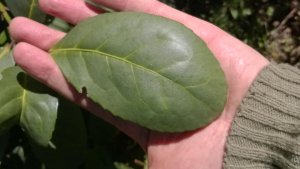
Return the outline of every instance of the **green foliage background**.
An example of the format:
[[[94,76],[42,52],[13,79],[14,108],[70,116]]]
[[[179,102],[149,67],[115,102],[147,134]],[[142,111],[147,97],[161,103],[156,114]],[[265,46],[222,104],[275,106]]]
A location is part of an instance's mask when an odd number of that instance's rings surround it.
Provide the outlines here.
[[[32,141],[19,125],[13,127],[7,132],[0,136],[0,169],[48,169],[55,168],[55,165],[63,169],[70,168],[87,169],[95,169],[99,168],[112,169],[118,169],[143,168],[144,155],[140,148],[130,139],[108,124],[79,108],[59,97],[59,99],[62,104],[58,111],[67,110],[69,111],[58,114],[55,131],[54,130],[52,141],[61,143],[65,145],[65,149],[54,149],[50,147],[42,147]],[[261,52],[265,56],[272,61],[280,63],[288,63],[300,68],[300,9],[298,0],[160,0],[165,3],[178,9],[205,20],[212,22]],[[34,4],[36,11],[25,16],[29,17],[48,25],[53,28],[67,32],[71,27],[69,24],[55,18],[42,14],[37,5],[37,0],[18,0],[19,6],[15,5],[8,9],[4,0],[0,0],[0,59],[4,56],[10,55],[11,50],[13,45],[7,29],[9,21],[16,15],[24,15],[18,8],[23,6],[29,3]],[[5,62],[0,62],[0,72],[13,63],[11,61]],[[69,140],[63,140],[64,136],[68,136]]]
[[[215,24],[261,52],[265,56],[272,61],[288,63],[300,67],[300,19],[299,0],[161,0],[164,2],[176,8]]]

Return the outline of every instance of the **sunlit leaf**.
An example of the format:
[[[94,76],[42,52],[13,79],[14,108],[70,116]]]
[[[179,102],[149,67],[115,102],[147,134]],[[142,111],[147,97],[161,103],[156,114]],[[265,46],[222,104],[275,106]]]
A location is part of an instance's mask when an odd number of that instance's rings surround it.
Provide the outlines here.
[[[249,8],[244,8],[242,11],[243,16],[248,16],[252,14],[252,10]]]
[[[267,10],[266,14],[270,17],[272,17],[274,15],[275,9],[273,6],[269,6],[267,9]]]
[[[6,69],[2,73],[2,78],[0,81],[0,125],[0,132],[6,131],[14,125],[18,123],[22,126],[25,131],[34,141],[43,146],[47,146],[52,135],[54,128],[56,119],[57,109],[58,103],[57,98],[50,95],[51,91],[46,87],[40,83],[26,75],[20,68],[16,67],[11,67]]]
[[[237,19],[239,14],[237,9],[231,8],[230,7],[230,12],[232,17],[235,19]]]
[[[87,96],[115,115],[127,120],[134,122],[151,129],[170,132],[190,130],[206,125],[216,118],[222,111],[225,103],[227,87],[223,73],[217,61],[207,47],[205,43],[190,30],[178,23],[161,17],[140,13],[124,13],[104,14],[91,18],[79,24],[52,49],[51,53],[67,79],[72,83],[79,92],[87,90]]]

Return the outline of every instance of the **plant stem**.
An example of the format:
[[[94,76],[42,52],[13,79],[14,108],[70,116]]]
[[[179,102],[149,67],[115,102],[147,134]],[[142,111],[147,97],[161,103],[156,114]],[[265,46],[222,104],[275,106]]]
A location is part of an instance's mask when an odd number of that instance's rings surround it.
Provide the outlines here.
[[[2,14],[4,18],[7,22],[8,23],[10,23],[11,19],[11,18],[7,12],[6,8],[7,9],[0,1],[0,11]]]

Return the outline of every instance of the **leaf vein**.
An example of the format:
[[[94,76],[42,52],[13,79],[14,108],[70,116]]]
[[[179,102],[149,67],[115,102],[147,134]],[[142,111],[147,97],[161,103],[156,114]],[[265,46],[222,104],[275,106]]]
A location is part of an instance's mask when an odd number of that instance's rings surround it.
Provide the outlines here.
[[[106,63],[108,67],[108,71],[110,74],[111,75],[112,75],[112,71],[109,63],[108,56],[106,56]]]
[[[28,14],[28,18],[32,18],[34,10],[34,6],[36,6],[35,0],[32,0],[31,4],[30,5],[29,13]]]
[[[107,53],[92,49],[73,48],[62,48],[60,49],[54,49],[52,50],[52,54],[58,53],[61,52],[66,52],[68,51],[73,52],[77,51],[78,52],[89,52],[98,54],[101,56],[109,57],[113,59],[118,60],[125,62],[129,64],[131,64],[139,68],[147,71],[157,75],[174,83],[181,87],[189,93],[191,94],[192,98],[196,99],[195,100],[204,104],[213,112],[214,112],[212,107],[208,106],[208,104],[207,104],[197,97],[197,96],[182,85],[177,82],[176,82],[169,78],[155,71],[141,65],[139,65],[135,63],[120,57]]]
[[[206,85],[207,84],[212,80],[212,78],[208,78],[206,81],[200,84],[193,85],[187,86],[185,86],[186,89],[191,88],[195,88]]]
[[[21,100],[22,98],[22,96],[18,96],[20,97],[16,97],[7,102],[2,105],[1,106],[0,111],[1,113],[3,109],[12,102],[19,99]]]
[[[143,103],[145,105],[151,110],[154,112],[155,112],[157,111],[153,110],[151,106],[146,103],[142,96],[137,84],[136,76],[133,69],[133,65],[131,63],[131,69],[134,81],[137,92],[141,99],[141,100]]]
[[[131,55],[132,57],[136,52],[137,54],[137,51],[145,47],[147,45],[145,44],[142,45],[131,52],[124,57],[123,59],[128,60],[128,57],[129,59]]]
[[[98,47],[96,47],[96,50],[100,50],[103,46],[109,42],[110,38],[109,36],[108,38],[106,38],[101,44],[100,43]]]
[[[82,52],[80,52],[80,58],[81,56],[86,68],[86,72],[88,73],[88,77],[91,77],[89,70],[87,67],[87,63],[86,62],[82,55]],[[92,78],[88,78],[93,82],[91,83],[96,84],[96,83]],[[103,89],[97,85],[96,85],[98,89],[103,90],[105,89]],[[87,90],[87,92],[88,92],[88,91]]]
[[[21,120],[23,116],[25,111],[24,111],[26,107],[26,102],[27,92],[24,88],[23,91],[23,93],[21,97]],[[26,75],[24,78],[24,86],[27,86],[28,84],[28,78]]]

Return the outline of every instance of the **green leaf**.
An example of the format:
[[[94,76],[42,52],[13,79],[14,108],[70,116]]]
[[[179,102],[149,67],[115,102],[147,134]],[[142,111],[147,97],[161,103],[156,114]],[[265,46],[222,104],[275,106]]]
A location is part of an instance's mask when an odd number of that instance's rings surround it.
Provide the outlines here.
[[[105,6],[98,3],[93,2],[93,0],[84,0],[85,2],[86,3],[94,8],[101,10],[104,10],[108,12],[114,12],[116,11]]]
[[[117,116],[154,130],[172,132],[191,130],[206,125],[216,118],[222,111],[226,100],[226,92],[227,88],[224,75],[218,63],[203,41],[190,30],[178,23],[158,16],[140,13],[124,13],[104,14],[91,18],[79,24],[64,37],[51,51],[52,56],[60,67],[65,76],[76,88],[80,92],[86,93],[88,97]]]
[[[7,37],[5,30],[4,32],[3,30],[0,34],[0,45],[2,45],[6,43],[8,38]]]
[[[51,141],[53,145],[49,147],[41,147],[32,143],[34,151],[38,156],[45,164],[47,169],[78,169],[83,162],[85,158],[86,154],[86,148],[87,143],[86,130],[84,120],[81,111],[79,107],[63,99],[60,99],[59,104],[59,108],[57,120],[54,132]]]
[[[0,74],[4,69],[15,66],[15,63],[12,56],[12,52],[10,46],[11,45],[7,45],[3,47],[0,47]],[[0,81],[1,79],[1,73],[0,75]]]
[[[22,89],[16,80],[16,76],[20,71],[19,69],[13,68],[8,68],[2,72],[2,77],[0,81],[0,89],[1,87],[0,93],[1,97],[0,98],[0,133],[7,131],[14,125],[18,123],[20,112],[21,114],[21,109],[20,105],[22,104],[21,97],[22,93]]]
[[[252,10],[249,8],[246,8],[242,9],[242,12],[243,16],[248,16],[252,14]]]
[[[142,169],[148,169],[148,158],[146,158],[144,162],[144,168]]]
[[[270,6],[268,7],[266,12],[267,16],[272,17],[274,15],[275,9],[273,6]]]
[[[49,27],[60,31],[66,32],[71,31],[69,30],[73,27],[72,26],[63,20],[62,20],[58,18],[54,18],[52,22],[48,25]]]
[[[28,135],[32,138],[38,143],[44,146],[47,146],[54,130],[57,114],[58,101],[56,97],[49,95],[49,92],[51,95],[51,90],[37,81],[33,79],[24,73],[20,73],[18,76],[18,80],[24,89],[22,93],[22,110],[20,118],[20,125],[24,128]]]
[[[3,16],[3,19],[8,23],[10,23],[11,19],[11,18],[7,11],[7,7],[3,5],[3,4],[0,0],[0,11],[2,15],[1,20]]]
[[[42,23],[46,21],[46,16],[48,16],[39,9],[38,0],[5,0],[6,3],[8,7],[14,16],[22,16],[27,17]]]
[[[47,146],[52,135],[53,130],[55,125],[58,102],[57,98],[50,95],[51,91],[46,87],[40,83],[35,80],[31,78],[23,72],[17,67],[11,67],[6,69],[2,73],[2,78],[0,81],[0,96],[0,133],[6,131],[11,127],[19,122],[19,123],[30,137],[31,138],[40,145]]]
[[[230,8],[230,12],[232,17],[234,18],[232,19],[237,19],[239,15],[238,10],[233,8]]]

